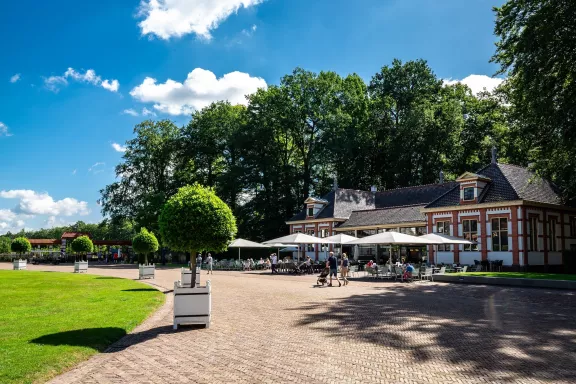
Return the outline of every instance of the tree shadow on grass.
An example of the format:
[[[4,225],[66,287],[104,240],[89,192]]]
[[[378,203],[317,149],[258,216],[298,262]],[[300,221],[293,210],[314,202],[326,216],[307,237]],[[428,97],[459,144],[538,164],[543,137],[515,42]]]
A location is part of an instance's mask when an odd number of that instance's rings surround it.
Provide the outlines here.
[[[97,279],[115,279],[119,280],[122,278],[117,277],[105,276],[102,276],[94,278]]]
[[[201,325],[179,325],[178,331],[174,331],[171,325],[166,325],[135,333],[127,334],[124,329],[115,327],[101,328],[90,328],[56,333],[39,337],[30,341],[31,343],[45,345],[58,346],[62,345],[86,347],[91,348],[99,352],[112,353],[121,351],[129,347],[155,338],[162,334],[168,334],[204,329],[205,327]]]
[[[132,289],[127,289],[121,290],[124,292],[143,292],[158,291],[157,289],[151,288],[136,288]]]
[[[490,375],[491,380],[507,382],[529,378],[543,380],[573,380],[576,375],[576,293],[564,291],[477,286],[464,286],[449,284],[417,284],[408,285],[386,284],[375,289],[373,294],[353,295],[343,299],[310,303],[295,309],[304,313],[298,325],[324,331],[329,338],[351,338],[404,352],[413,360],[409,364],[426,363],[431,360],[446,362],[446,368],[457,367],[459,373],[474,377]]]

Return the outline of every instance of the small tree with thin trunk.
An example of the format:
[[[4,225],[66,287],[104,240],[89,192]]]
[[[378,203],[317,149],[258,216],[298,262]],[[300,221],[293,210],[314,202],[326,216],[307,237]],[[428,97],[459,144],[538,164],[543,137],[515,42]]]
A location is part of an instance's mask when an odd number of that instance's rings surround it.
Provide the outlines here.
[[[200,251],[224,251],[237,233],[236,221],[231,210],[210,188],[206,188],[196,183],[179,189],[177,193],[166,202],[159,217],[159,223],[160,233],[163,244],[176,251],[190,252],[190,266],[192,273],[191,287],[195,287],[196,281],[196,254]]]
[[[159,247],[159,244],[157,239],[153,233],[148,231],[146,228],[142,228],[139,234],[134,237],[132,241],[132,246],[134,250],[139,256],[139,264],[147,265],[149,264],[148,255],[153,253],[157,251]]]
[[[88,236],[80,236],[73,240],[71,245],[72,249],[76,254],[76,262],[77,260],[77,254],[80,253],[83,261],[86,257],[87,253],[93,252],[94,246],[92,242]]]
[[[28,239],[24,237],[18,237],[13,240],[11,244],[11,248],[12,252],[18,253],[20,259],[22,258],[22,254],[30,252],[32,247]]]

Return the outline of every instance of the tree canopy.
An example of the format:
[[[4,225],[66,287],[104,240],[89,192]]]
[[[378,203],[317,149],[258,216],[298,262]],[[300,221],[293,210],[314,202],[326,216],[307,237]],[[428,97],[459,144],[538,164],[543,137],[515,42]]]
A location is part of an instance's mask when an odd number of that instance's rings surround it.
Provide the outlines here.
[[[159,226],[163,243],[172,249],[177,251],[190,252],[194,255],[196,251],[208,250],[217,251],[224,251],[235,236],[237,231],[235,219],[229,207],[216,195],[212,189],[204,187],[197,184],[180,188],[177,193],[168,200],[162,209],[159,219]]]
[[[28,239],[24,237],[17,237],[12,241],[11,245],[11,249],[12,251],[21,255],[25,253],[27,253],[31,251],[31,245]]]
[[[74,252],[84,254],[92,252],[94,247],[93,244],[92,240],[87,236],[79,236],[73,240],[71,245],[72,249]]]
[[[140,264],[148,264],[148,255],[157,251],[159,247],[159,244],[157,239],[153,233],[148,231],[146,228],[141,228],[140,233],[135,236],[132,241],[132,246],[135,252],[141,255]]]
[[[576,194],[576,100],[576,2],[565,0],[509,0],[503,6],[495,8],[496,18],[495,33],[499,38],[493,60],[500,65],[500,73],[508,75],[508,84],[503,89],[506,101],[510,106],[513,126],[529,149],[527,154],[537,170],[560,185],[565,200],[572,200]]]
[[[9,237],[5,236],[1,236],[0,239],[0,254],[6,253],[10,253],[11,251],[11,241]]]

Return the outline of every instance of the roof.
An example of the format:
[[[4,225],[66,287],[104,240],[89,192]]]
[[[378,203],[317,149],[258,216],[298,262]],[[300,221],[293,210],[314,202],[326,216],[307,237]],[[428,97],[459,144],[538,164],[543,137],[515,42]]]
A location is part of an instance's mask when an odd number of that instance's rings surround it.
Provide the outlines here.
[[[32,246],[37,245],[55,245],[60,244],[60,240],[56,239],[28,239],[30,243]]]
[[[354,211],[348,220],[340,225],[339,228],[343,228],[367,226],[371,226],[406,223],[421,222],[425,223],[425,216],[420,212],[424,205],[414,205],[410,206],[396,207],[358,211]]]
[[[90,233],[86,232],[64,232],[61,238],[64,239],[72,239],[76,238],[80,236],[87,236],[91,238],[92,237]]]
[[[320,199],[327,202],[326,206],[315,216],[315,219],[328,219],[332,218],[347,219],[353,211],[358,210],[372,209],[375,208],[375,195],[371,192],[348,189],[339,189],[330,191]],[[287,221],[298,221],[307,219],[305,207],[301,211]]]
[[[551,183],[524,167],[514,165],[495,163],[491,163],[476,173],[491,180],[483,190],[478,198],[478,203],[490,203],[506,201],[521,200],[560,205],[561,201],[557,188]],[[445,194],[426,206],[426,208],[433,208],[460,205],[460,194],[459,185],[457,184]]]
[[[447,182],[440,184],[431,184],[409,187],[400,188],[379,192],[376,195],[376,208],[398,207],[411,205],[422,204],[422,205],[430,203],[459,184],[455,182]]]

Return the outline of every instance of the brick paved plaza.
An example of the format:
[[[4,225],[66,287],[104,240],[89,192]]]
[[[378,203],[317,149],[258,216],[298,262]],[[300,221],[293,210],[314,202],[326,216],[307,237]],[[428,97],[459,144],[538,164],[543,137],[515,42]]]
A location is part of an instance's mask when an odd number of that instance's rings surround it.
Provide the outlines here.
[[[108,350],[55,379],[53,383],[348,383],[569,383],[576,379],[576,292],[430,283],[352,282],[348,287],[314,288],[315,276],[272,276],[258,273],[216,272],[211,278],[213,285],[213,321],[210,329],[183,327],[176,332],[172,331],[172,298],[168,293],[166,305],[143,324]],[[129,278],[137,277],[136,267],[120,266],[90,267],[90,273]],[[156,279],[149,281],[165,291],[170,290],[180,274],[176,269],[158,270]],[[29,266],[30,270],[72,271],[72,266]],[[10,264],[3,263],[0,268],[11,268]]]

